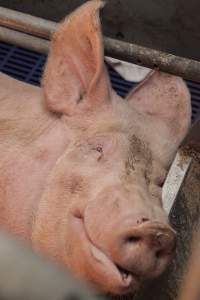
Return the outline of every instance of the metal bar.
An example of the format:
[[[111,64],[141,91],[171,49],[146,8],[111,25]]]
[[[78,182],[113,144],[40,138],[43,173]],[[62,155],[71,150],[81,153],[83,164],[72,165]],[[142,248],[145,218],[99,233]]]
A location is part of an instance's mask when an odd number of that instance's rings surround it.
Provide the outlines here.
[[[193,161],[195,160],[200,163],[200,118],[195,123],[190,130],[182,143],[170,169],[167,177],[164,184],[162,192],[163,206],[166,212],[169,214],[181,188],[182,188],[184,181]]]
[[[51,35],[55,30],[57,25],[57,23],[51,21],[45,20],[41,18],[33,16],[29,14],[22,13],[17,11],[5,8],[0,6],[0,25],[16,30],[26,33],[28,33],[35,36],[47,39],[50,39]]]
[[[125,42],[105,37],[104,40],[106,55],[150,68],[159,68],[161,71],[180,76],[186,79],[200,82],[200,62],[156,50]],[[26,33],[47,39],[49,39],[57,27],[57,23],[12,10],[0,7],[0,25],[2,25]],[[39,39],[35,40],[34,37],[31,41],[31,36],[21,35],[22,40],[20,44],[20,36],[15,37],[16,33],[13,34],[7,31],[6,35],[1,32],[1,39],[14,44],[17,39],[17,45],[44,53],[48,53],[48,46],[43,39],[40,43]],[[38,46],[34,46],[35,41]]]
[[[180,150],[178,151],[169,171],[163,187],[162,192],[163,207],[167,214],[168,215],[170,215],[170,213],[179,193],[182,187],[187,174],[191,166],[192,162],[192,158],[188,156],[183,156],[183,155]]]
[[[164,72],[176,75],[184,78],[188,80],[192,80],[200,83],[200,62],[198,61],[176,56],[175,55],[148,48],[133,44],[109,38],[105,38],[105,51],[106,55],[110,56],[139,65],[151,68],[152,69],[157,68]]]
[[[6,28],[0,26],[0,40],[9,43],[14,44],[17,46],[32,50],[40,53],[47,54],[49,49],[50,42],[46,40],[33,36],[23,33],[19,32]]]

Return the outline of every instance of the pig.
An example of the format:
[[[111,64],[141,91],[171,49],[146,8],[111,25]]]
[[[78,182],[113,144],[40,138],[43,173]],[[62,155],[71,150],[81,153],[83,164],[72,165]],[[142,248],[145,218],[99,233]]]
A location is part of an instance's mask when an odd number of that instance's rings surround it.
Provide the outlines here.
[[[190,125],[191,112],[190,95],[184,81],[177,77],[156,71],[151,72],[143,82],[124,99],[120,98],[112,89],[104,61],[103,39],[101,29],[99,13],[104,4],[99,0],[93,0],[86,3],[61,22],[52,38],[51,47],[42,82],[42,87],[34,87],[1,74],[0,80],[0,224],[2,228],[28,243],[37,252],[45,255],[100,291],[117,295],[133,294],[147,282],[160,275],[170,262],[175,244],[175,232],[171,227],[162,206],[162,186],[168,170],[178,148]]]

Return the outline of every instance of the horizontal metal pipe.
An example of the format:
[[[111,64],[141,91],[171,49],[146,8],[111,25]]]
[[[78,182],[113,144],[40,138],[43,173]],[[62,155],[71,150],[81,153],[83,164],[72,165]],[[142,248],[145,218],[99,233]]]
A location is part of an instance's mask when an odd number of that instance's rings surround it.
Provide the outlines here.
[[[0,26],[0,40],[9,43],[14,44],[17,46],[21,47],[38,52],[43,54],[47,54],[49,49],[50,42],[46,40],[20,32],[15,31],[4,27]]]
[[[104,39],[105,51],[106,55],[143,66],[151,68],[157,68],[164,72],[180,76],[186,79],[200,82],[200,62],[198,61],[177,56],[167,53],[133,44],[105,37]],[[49,39],[57,27],[57,23],[12,10],[0,7],[0,25],[1,25],[23,32],[18,34],[2,27],[0,30],[0,39],[7,42],[11,43],[43,53],[47,53],[48,51],[49,43],[43,39]],[[31,37],[30,34],[38,37]],[[22,33],[28,33],[28,35]]]
[[[109,38],[105,38],[105,51],[106,55],[113,57],[139,65],[151,68],[152,69],[156,68],[164,72],[179,76],[192,81],[200,82],[200,62],[198,61],[176,56],[171,54],[152,49],[133,44],[128,43]]]
[[[46,39],[50,39],[51,35],[55,30],[57,25],[57,23],[37,17],[33,16],[29,14],[22,13],[17,11],[5,8],[0,6],[0,25],[16,30],[31,34],[32,35],[44,38]]]

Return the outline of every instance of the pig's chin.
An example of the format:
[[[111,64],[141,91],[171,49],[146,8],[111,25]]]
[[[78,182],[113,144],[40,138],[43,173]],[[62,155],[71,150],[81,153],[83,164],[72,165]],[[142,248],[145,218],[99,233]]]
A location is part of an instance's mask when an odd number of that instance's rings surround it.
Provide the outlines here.
[[[75,232],[74,232],[80,239],[80,247],[78,255],[81,256],[84,262],[81,267],[81,271],[78,271],[80,277],[83,279],[87,278],[95,287],[103,292],[120,295],[125,294],[133,294],[140,288],[141,284],[138,276],[126,270],[114,263],[110,257],[96,246],[91,240],[88,235],[85,227],[83,218],[75,216],[73,218],[72,226]],[[74,260],[76,260],[71,266],[72,270],[76,264],[77,259],[76,254]]]
[[[120,267],[116,264],[103,252],[98,248],[95,246],[90,242],[91,246],[91,252],[93,256],[94,259],[96,260],[97,264],[101,264],[106,270],[106,274],[105,272],[106,277],[109,276],[109,281],[113,280],[112,281],[112,285],[116,284],[116,289],[113,290],[112,288],[104,291],[109,292],[115,294],[122,294],[133,293],[139,288],[140,284],[138,280],[136,275],[134,275],[128,271]]]

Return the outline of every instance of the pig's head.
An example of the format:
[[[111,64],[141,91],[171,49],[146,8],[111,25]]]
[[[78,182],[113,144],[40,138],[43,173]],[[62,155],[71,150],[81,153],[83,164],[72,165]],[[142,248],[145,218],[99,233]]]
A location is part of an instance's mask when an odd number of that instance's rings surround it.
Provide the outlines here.
[[[169,263],[175,245],[175,233],[169,225],[162,207],[161,191],[163,182],[170,164],[179,145],[186,133],[190,122],[190,97],[184,82],[179,78],[157,72],[151,73],[140,86],[129,94],[126,100],[122,99],[112,90],[104,62],[103,44],[98,13],[103,2],[97,0],[88,2],[76,11],[59,26],[53,37],[52,45],[45,72],[43,83],[46,106],[66,128],[66,134],[69,139],[69,146],[57,162],[55,167],[49,177],[47,187],[36,214],[33,235],[33,246],[54,257],[79,277],[90,282],[101,290],[117,294],[134,293],[144,282],[160,275]]]

